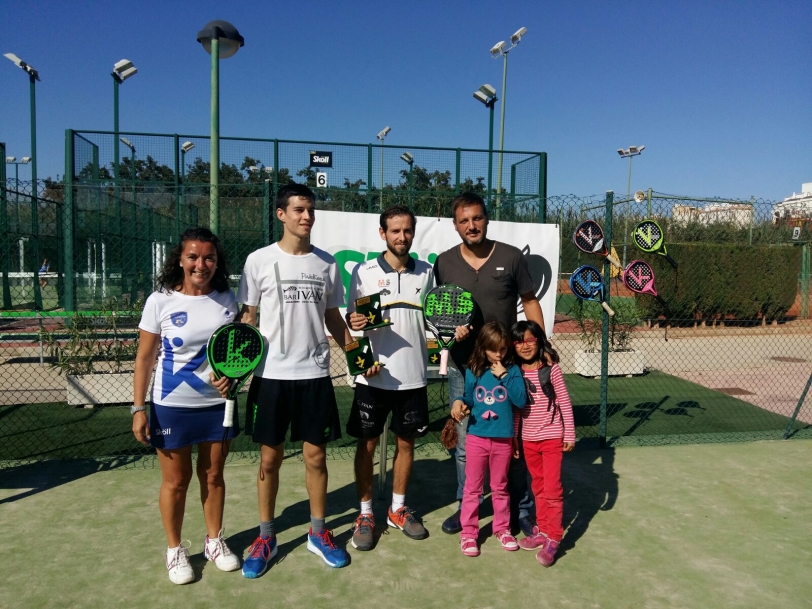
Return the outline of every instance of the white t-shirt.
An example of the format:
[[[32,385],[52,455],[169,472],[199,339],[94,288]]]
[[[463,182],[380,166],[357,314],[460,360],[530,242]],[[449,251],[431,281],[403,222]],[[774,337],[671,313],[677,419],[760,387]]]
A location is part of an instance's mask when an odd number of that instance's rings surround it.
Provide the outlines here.
[[[344,290],[337,264],[333,256],[315,247],[306,255],[291,255],[284,252],[275,243],[251,253],[246,260],[237,297],[238,301],[249,306],[259,306],[260,323],[259,329],[268,342],[266,355],[255,372],[255,377],[288,380],[320,378],[330,375],[330,349],[324,326],[325,310],[343,305]]]
[[[392,268],[381,253],[378,258],[366,261],[356,266],[353,272],[347,309],[348,313],[356,311],[355,300],[363,296],[380,292],[382,316],[392,322],[392,326],[366,332],[376,359],[385,364],[379,375],[369,378],[357,376],[355,382],[386,390],[407,390],[426,386],[427,353],[423,298],[435,286],[432,266],[425,262],[410,258],[406,269],[400,274]]]
[[[191,296],[176,292],[155,292],[149,296],[144,306],[139,328],[148,332],[160,335],[159,357],[152,389],[152,401],[160,405],[192,408],[216,405],[224,401],[220,394],[210,383],[209,374],[211,369],[206,358],[206,345],[213,332],[222,325],[233,321],[238,310],[234,294],[229,290],[225,292],[214,292],[201,296]]]

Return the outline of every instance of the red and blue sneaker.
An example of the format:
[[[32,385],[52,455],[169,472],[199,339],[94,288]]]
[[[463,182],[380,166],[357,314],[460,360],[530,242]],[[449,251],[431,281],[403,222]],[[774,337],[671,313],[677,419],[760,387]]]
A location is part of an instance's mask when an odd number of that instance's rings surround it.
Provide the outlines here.
[[[319,555],[328,566],[335,568],[341,568],[348,564],[348,556],[345,550],[337,546],[334,541],[331,531],[327,529],[323,529],[319,532],[314,534],[311,527],[308,533],[307,549],[315,554]]]
[[[267,569],[270,562],[277,554],[278,550],[277,546],[276,537],[265,537],[259,536],[249,549],[248,556],[245,560],[242,567],[242,573],[245,578],[251,579],[260,577]]]

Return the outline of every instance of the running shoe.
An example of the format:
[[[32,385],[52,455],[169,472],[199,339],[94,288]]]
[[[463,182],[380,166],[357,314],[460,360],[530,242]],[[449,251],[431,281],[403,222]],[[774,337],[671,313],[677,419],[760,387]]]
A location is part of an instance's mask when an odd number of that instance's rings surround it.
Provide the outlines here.
[[[406,536],[412,539],[420,540],[424,539],[428,536],[428,532],[420,521],[416,519],[412,510],[405,505],[393,513],[390,505],[388,512],[387,524],[393,527],[402,530]]]
[[[475,557],[480,555],[480,551],[479,546],[475,538],[467,537],[461,537],[460,541],[460,545],[461,551],[463,555],[471,557]]]
[[[324,562],[329,566],[335,568],[341,568],[348,564],[348,556],[345,550],[336,545],[333,538],[332,532],[327,529],[323,529],[319,532],[314,534],[310,528],[308,535],[307,549],[321,557]]]
[[[519,547],[518,543],[515,537],[511,534],[510,530],[506,530],[496,534],[496,536],[501,545],[504,550],[509,551],[517,551]]]
[[[234,553],[233,555],[225,541],[224,534],[224,529],[221,529],[216,538],[210,538],[207,534],[204,545],[204,554],[207,559],[213,561],[219,570],[230,572],[237,570],[240,566],[240,559]]]
[[[518,541],[519,548],[526,550],[537,550],[542,547],[547,540],[547,536],[539,530],[538,526],[533,526],[532,534]]]
[[[245,578],[251,579],[260,577],[267,569],[270,561],[276,556],[278,551],[276,537],[265,537],[259,536],[249,549],[248,555],[243,564],[242,573]]]
[[[369,514],[361,514],[355,521],[354,528],[351,540],[351,545],[355,548],[361,551],[368,551],[373,549],[374,545],[374,532],[375,524],[373,515]]]
[[[546,543],[536,555],[537,561],[545,567],[549,567],[553,565],[555,561],[555,557],[559,548],[560,542],[548,539]]]
[[[196,577],[189,561],[189,554],[188,549],[191,545],[190,541],[184,540],[177,548],[167,548],[166,553],[166,564],[169,578],[172,583],[181,585],[193,582]]]

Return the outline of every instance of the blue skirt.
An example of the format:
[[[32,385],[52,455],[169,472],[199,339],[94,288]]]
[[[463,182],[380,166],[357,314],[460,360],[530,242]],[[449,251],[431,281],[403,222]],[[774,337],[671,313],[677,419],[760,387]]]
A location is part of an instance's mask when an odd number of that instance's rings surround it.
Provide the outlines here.
[[[177,449],[205,442],[220,442],[233,439],[240,433],[238,418],[235,413],[233,427],[224,427],[223,422],[225,407],[225,402],[217,405],[205,407],[180,407],[168,406],[152,403],[150,407],[149,428],[151,445],[156,448],[163,449]]]

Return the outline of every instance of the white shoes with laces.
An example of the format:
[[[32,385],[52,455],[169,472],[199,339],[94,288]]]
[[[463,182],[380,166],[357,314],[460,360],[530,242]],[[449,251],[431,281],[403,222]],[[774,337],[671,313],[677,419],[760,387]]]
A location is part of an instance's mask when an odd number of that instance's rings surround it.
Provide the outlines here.
[[[166,553],[166,565],[170,581],[175,584],[186,584],[194,581],[195,575],[190,563],[188,548],[192,545],[188,540],[184,540],[177,548],[167,548]]]
[[[232,553],[226,543],[224,537],[224,529],[221,529],[216,538],[210,538],[207,534],[204,545],[204,554],[207,559],[213,561],[220,571],[234,571],[240,568],[240,561],[239,557]]]

